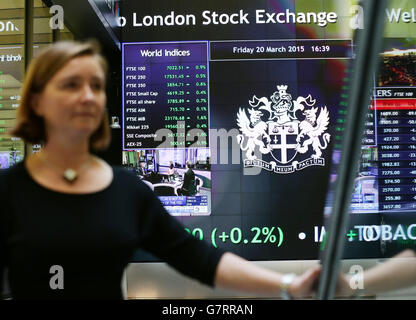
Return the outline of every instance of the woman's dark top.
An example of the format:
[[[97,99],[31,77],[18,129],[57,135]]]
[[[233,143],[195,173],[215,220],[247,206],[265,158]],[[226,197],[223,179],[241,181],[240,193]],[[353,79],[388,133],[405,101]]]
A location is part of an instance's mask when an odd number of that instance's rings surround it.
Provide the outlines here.
[[[14,298],[35,299],[106,299],[122,299],[121,280],[124,269],[131,260],[136,249],[143,249],[160,258],[179,271],[208,285],[213,286],[217,264],[223,252],[190,235],[176,219],[170,216],[154,193],[134,175],[119,167],[112,167],[114,175],[112,183],[102,191],[86,194],[71,194],[56,192],[41,186],[31,178],[22,162],[13,167],[0,172],[0,291],[2,287],[3,271],[7,266],[11,293]],[[51,289],[50,283],[60,283],[57,279],[59,272],[50,268],[55,265],[61,266],[63,270],[63,289]]]

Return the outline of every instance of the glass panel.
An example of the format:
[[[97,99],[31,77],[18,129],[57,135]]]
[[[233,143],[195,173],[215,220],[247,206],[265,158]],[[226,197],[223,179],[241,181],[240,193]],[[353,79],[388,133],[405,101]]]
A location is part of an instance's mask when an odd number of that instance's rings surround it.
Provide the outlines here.
[[[21,139],[9,136],[8,130],[15,125],[16,113],[20,98],[20,93],[24,76],[24,9],[24,0],[2,0],[0,4],[0,168],[6,168],[23,159],[24,155],[24,143]],[[53,40],[52,30],[49,24],[51,16],[50,9],[40,0],[34,1],[34,19],[33,23],[34,37],[34,46],[33,55],[36,56],[40,49],[50,44]],[[62,30],[59,30],[59,39],[74,39],[72,34],[66,27]],[[34,150],[38,148],[35,145]]]
[[[18,106],[24,71],[24,55],[23,51],[24,39],[24,0],[2,0],[0,4],[0,169],[6,168],[21,160],[24,154],[24,144],[22,140],[17,138],[11,137],[6,131],[15,125],[16,111]]]
[[[53,30],[51,27],[51,20],[56,12],[50,13],[50,8],[48,7],[39,0],[34,2],[34,55],[35,57],[38,51],[44,46],[52,42],[53,42]],[[57,40],[73,40],[74,37],[70,30],[64,25],[64,29],[57,29]]]
[[[343,252],[342,269],[346,276],[337,294],[373,297],[392,296],[391,290],[406,290],[394,293],[402,298],[415,297],[416,286],[408,290],[416,281],[415,271],[416,225],[416,71],[415,1],[389,0],[384,14],[385,24],[383,44],[378,57],[378,68],[372,79],[370,104],[361,107],[368,109],[361,145],[359,160],[356,171],[352,173],[356,176],[353,188],[348,223],[345,233],[338,234],[339,240],[345,243]],[[339,129],[345,134],[351,134],[344,131],[344,124],[340,123]]]
[[[36,52],[39,44],[45,44],[52,43],[52,30],[50,26],[50,19],[51,15],[49,11],[49,8],[42,4],[37,7],[35,2],[34,7],[34,23],[33,27],[34,35],[34,56],[36,56],[35,52]]]
[[[48,47],[52,42],[60,40],[73,40],[73,35],[64,25],[64,29],[58,29],[54,30],[51,26],[51,20],[53,17],[52,13],[50,12],[50,8],[45,5],[42,1],[39,0],[34,2],[34,13],[33,30],[34,36],[33,53],[33,57],[36,57],[42,49]],[[32,152],[36,152],[40,150],[41,145],[32,145]],[[56,31],[55,40],[53,32]]]

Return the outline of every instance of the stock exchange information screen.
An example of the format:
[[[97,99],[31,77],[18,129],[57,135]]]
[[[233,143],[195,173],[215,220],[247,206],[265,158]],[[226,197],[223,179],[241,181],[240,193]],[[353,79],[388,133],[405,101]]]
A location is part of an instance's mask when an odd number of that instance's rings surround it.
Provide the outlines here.
[[[347,111],[349,73],[347,67],[355,53],[348,5],[335,1],[265,1],[214,1],[204,4],[193,1],[159,1],[156,7],[152,1],[124,1],[121,10],[122,20],[123,138],[123,164],[133,171],[155,191],[169,212],[182,222],[190,233],[219,247],[229,250],[251,260],[317,259],[324,239],[325,201],[333,177],[330,170],[340,153],[333,152],[341,142],[343,134],[343,117]],[[367,241],[371,226],[386,223],[380,212],[398,210],[400,214],[415,205],[413,132],[413,92],[411,52],[389,53],[397,45],[387,45],[382,61],[384,73],[374,83],[374,95],[369,110],[360,163],[351,204],[351,226],[344,235],[351,246],[349,257],[363,258],[383,255],[381,240]],[[195,183],[190,193],[183,192],[189,164],[193,173]],[[149,260],[138,254],[137,261]]]

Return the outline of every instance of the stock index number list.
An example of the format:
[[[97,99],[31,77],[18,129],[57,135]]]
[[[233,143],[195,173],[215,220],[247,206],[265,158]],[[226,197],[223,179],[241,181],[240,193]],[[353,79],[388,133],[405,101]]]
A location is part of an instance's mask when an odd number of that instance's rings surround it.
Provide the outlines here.
[[[123,150],[144,149],[202,147],[209,147],[208,139],[209,125],[209,97],[208,42],[165,42],[163,43],[129,43],[123,44]]]
[[[375,90],[373,99],[370,106],[370,111],[366,124],[366,129],[363,144],[369,151],[377,146],[377,152],[372,162],[376,163],[377,167],[372,170],[371,175],[378,175],[378,180],[373,182],[378,190],[379,211],[412,210],[416,209],[416,98],[416,89],[408,87],[393,87],[389,88],[383,87]],[[369,165],[374,166],[370,161]]]

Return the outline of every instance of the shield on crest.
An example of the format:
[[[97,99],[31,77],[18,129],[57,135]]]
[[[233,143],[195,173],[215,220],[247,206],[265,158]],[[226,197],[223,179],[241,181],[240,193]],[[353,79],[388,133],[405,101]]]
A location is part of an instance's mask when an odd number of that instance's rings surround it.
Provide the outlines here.
[[[283,124],[279,124],[276,122],[268,122],[268,133],[271,139],[270,146],[272,149],[271,154],[275,160],[282,164],[286,164],[292,161],[295,157],[297,153],[296,149],[298,145],[296,139],[299,133],[299,121],[291,121]]]

